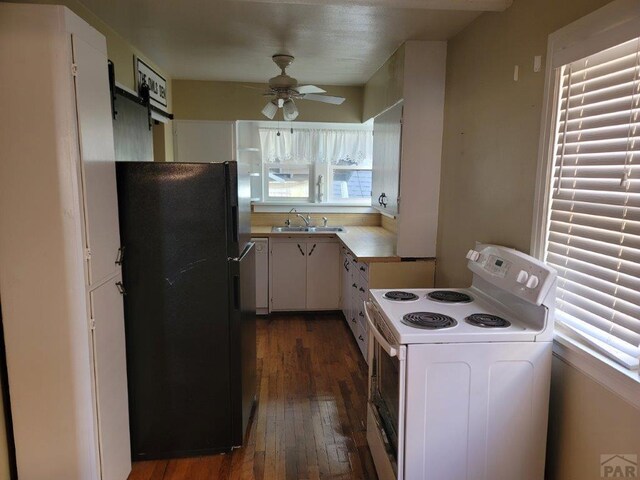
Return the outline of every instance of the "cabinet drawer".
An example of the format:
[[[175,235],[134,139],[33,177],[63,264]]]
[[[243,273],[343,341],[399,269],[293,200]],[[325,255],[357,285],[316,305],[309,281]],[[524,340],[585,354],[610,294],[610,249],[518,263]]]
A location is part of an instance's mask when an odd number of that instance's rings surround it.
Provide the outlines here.
[[[355,315],[356,317],[357,322],[362,326],[366,326],[367,325],[366,320],[364,309],[364,305],[365,297],[361,296],[357,296],[357,306]]]
[[[368,263],[362,262],[358,262],[356,265],[358,271],[363,278],[368,282],[369,274],[369,267]]]
[[[368,329],[360,324],[355,335],[356,341],[361,352],[366,362],[368,358],[367,354],[368,352]]]
[[[364,278],[361,275],[357,274],[353,276],[354,283],[356,284],[355,290],[357,291],[357,294],[364,298],[366,298],[368,294],[368,279]]]
[[[352,304],[352,308],[349,309],[349,313],[346,318],[347,318],[347,322],[355,338],[357,335],[358,330],[359,326],[359,323],[357,319],[358,315],[358,311],[354,304],[353,306]]]

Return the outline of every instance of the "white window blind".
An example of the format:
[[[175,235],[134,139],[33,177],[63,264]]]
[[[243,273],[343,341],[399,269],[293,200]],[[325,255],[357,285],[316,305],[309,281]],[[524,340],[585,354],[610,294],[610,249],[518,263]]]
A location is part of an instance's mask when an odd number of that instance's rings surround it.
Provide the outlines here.
[[[640,42],[637,38],[562,67],[558,101],[557,124],[546,254],[546,261],[558,271],[557,321],[592,347],[630,369],[638,369],[640,357],[640,166]]]

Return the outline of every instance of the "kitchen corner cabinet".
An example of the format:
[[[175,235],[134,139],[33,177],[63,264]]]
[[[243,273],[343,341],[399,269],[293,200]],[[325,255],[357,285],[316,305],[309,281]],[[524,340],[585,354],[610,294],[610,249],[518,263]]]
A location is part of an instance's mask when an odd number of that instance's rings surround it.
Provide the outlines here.
[[[272,238],[269,243],[270,249],[269,269],[270,273],[270,311],[307,311],[340,310],[340,248],[337,240],[329,238],[287,237],[289,238]]]
[[[13,67],[0,69],[0,103],[4,111],[0,123],[0,144],[5,152],[0,167],[0,232],[12,232],[0,240],[0,289],[18,477],[31,480],[50,480],[53,476],[67,480],[126,480],[131,469],[125,346],[114,149],[105,37],[63,6],[0,3],[0,64]]]
[[[435,260],[431,259],[397,262],[361,262],[347,247],[341,247],[341,275],[342,291],[341,310],[359,348],[365,360],[368,361],[369,330],[364,311],[364,303],[368,298],[370,288],[394,288],[398,289],[409,288],[433,288],[435,278]]]

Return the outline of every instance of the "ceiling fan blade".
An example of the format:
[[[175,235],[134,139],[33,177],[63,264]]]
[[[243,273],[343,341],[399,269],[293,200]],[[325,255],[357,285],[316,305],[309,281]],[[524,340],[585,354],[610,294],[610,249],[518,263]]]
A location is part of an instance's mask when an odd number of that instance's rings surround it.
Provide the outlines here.
[[[307,100],[317,101],[331,104],[338,105],[342,104],[345,100],[345,98],[341,97],[327,95],[309,94],[305,94],[300,97],[300,99]]]
[[[314,85],[305,85],[301,86],[295,87],[295,89],[298,93],[303,94],[311,94],[322,93],[326,93],[326,91]]]

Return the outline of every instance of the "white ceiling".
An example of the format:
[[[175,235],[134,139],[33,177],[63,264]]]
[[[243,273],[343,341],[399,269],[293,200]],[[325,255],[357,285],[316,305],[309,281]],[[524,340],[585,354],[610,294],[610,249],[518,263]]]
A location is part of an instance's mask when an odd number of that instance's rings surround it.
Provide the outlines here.
[[[297,58],[287,72],[303,83],[346,85],[363,84],[405,40],[446,40],[458,32],[485,10],[502,10],[510,6],[511,0],[188,0],[80,0],[91,10],[174,78],[255,82],[264,82],[279,72],[270,57],[276,53],[289,53]]]

